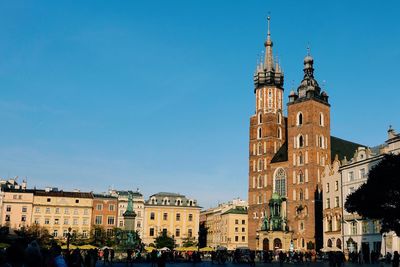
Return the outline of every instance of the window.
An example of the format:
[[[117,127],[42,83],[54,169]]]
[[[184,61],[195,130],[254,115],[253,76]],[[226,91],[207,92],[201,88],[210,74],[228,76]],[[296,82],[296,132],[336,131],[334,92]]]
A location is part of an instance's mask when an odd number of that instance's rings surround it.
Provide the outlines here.
[[[320,126],[324,126],[324,117],[323,113],[320,113]]]
[[[339,182],[337,181],[335,181],[335,191],[338,191],[339,187]]]
[[[59,223],[59,219],[57,218],[55,218],[54,223],[56,225],[60,224]]]
[[[8,222],[10,221],[10,216],[8,213],[5,217],[5,221]]]
[[[304,183],[304,176],[302,172],[300,170],[298,179],[299,183]]]
[[[75,218],[73,220],[73,225],[78,225],[78,220],[79,219]]]
[[[352,171],[348,173],[348,180],[350,181],[354,181],[354,175],[353,171]]]
[[[74,215],[78,215],[78,209],[74,209]]]
[[[35,210],[36,213],[40,213],[40,208],[38,207],[36,207]]]
[[[242,242],[245,242],[245,236],[242,236]]]
[[[329,192],[330,187],[329,189],[329,183],[327,183],[326,186],[326,193],[330,193]]]
[[[40,223],[40,219],[38,218],[34,218],[34,224],[38,225]]]
[[[137,221],[137,228],[141,228],[141,222],[139,221]]]
[[[58,214],[60,213],[60,208],[56,207],[58,208],[55,208],[55,213]]]
[[[257,154],[259,155],[263,154],[262,153],[263,148],[262,143],[258,143],[257,148]]]
[[[180,221],[181,216],[180,213],[177,213],[176,216],[176,221]]]
[[[245,228],[243,226],[242,228],[242,232],[245,232]]]
[[[189,221],[193,221],[193,214],[189,214],[188,219]]]
[[[336,196],[335,199],[335,207],[339,207],[339,196]]]
[[[368,221],[362,221],[362,233],[364,234],[368,234],[369,232],[369,225]]]
[[[280,127],[278,127],[277,134],[277,138],[281,139],[282,137],[282,131]]]
[[[120,227],[123,227],[124,226],[123,221],[120,221],[119,224]]]
[[[303,200],[304,198],[303,190],[301,188],[299,191],[299,200]]]
[[[108,225],[114,225],[115,224],[115,220],[114,216],[108,216],[108,217],[107,221]]]
[[[299,230],[302,231],[304,230],[304,222],[302,221],[300,221],[299,226]]]
[[[192,229],[188,229],[188,237],[192,237],[193,236]]]
[[[150,214],[150,220],[154,220],[155,218],[155,214],[156,213],[152,212]]]
[[[82,232],[82,236],[83,238],[87,238],[88,237],[88,233],[87,230],[83,230]],[[109,230],[114,231],[111,229],[107,229],[107,235],[109,232]]]
[[[280,168],[275,171],[274,188],[275,193],[279,194],[281,196],[286,196],[286,173],[284,169],[282,168]]]
[[[25,206],[22,207],[22,212],[27,212],[27,207]]]
[[[238,236],[235,236],[235,242],[238,242],[239,238]]]
[[[51,202],[51,198],[47,198],[47,202]]]
[[[303,115],[300,111],[297,115],[297,126],[301,126],[303,123]]]
[[[366,176],[366,172],[364,168],[363,168],[361,169],[360,170],[360,177],[361,179],[366,178],[368,178]]]
[[[246,224],[244,219],[243,221],[242,219],[242,223],[243,225]]]
[[[65,207],[64,214],[69,214],[69,210],[70,209],[66,208]]]
[[[101,211],[103,209],[103,205],[101,204],[97,204],[96,206],[96,210]]]
[[[351,234],[355,235],[356,233],[357,235],[357,222],[355,221],[354,220],[351,224],[351,228],[350,231],[351,229]]]
[[[58,235],[58,230],[55,229],[53,232],[53,237],[57,237]]]
[[[84,209],[84,215],[88,215],[89,211],[88,213],[88,209]]]
[[[327,198],[326,201],[326,208],[328,208],[329,210],[330,206],[330,198]]]
[[[328,225],[327,229],[330,233],[333,229],[332,224],[332,219],[328,219],[328,223],[327,221]]]
[[[304,147],[304,139],[302,135],[301,134],[298,138],[298,147],[300,148]]]
[[[258,167],[258,171],[262,171],[264,167],[263,164],[264,166],[263,162],[264,164],[264,160],[260,158],[259,160],[258,158],[258,165],[257,163]]]
[[[257,131],[257,138],[260,139],[262,138],[262,129],[260,126]]]
[[[68,225],[69,223],[69,222],[68,218],[65,218],[64,221],[64,225]]]
[[[168,218],[168,213],[163,213],[163,220],[167,220]]]
[[[26,222],[26,215],[22,215],[21,218],[21,222]]]
[[[239,231],[237,226],[236,228],[235,226],[235,232],[238,232]]]
[[[97,225],[101,225],[102,223],[102,216],[101,215],[97,215],[95,218],[95,224]]]
[[[177,201],[176,199],[176,204],[177,206],[181,206],[182,201],[180,200],[182,199],[178,199]]]
[[[278,113],[277,123],[280,124],[281,124],[281,113]]]
[[[44,224],[46,225],[50,224],[50,219],[49,218],[45,218]]]
[[[235,219],[235,224],[239,224],[239,220],[237,219]]]
[[[6,211],[9,212],[11,212],[11,206],[9,205],[6,206]]]
[[[304,164],[304,160],[302,152],[299,153],[299,159],[298,157],[299,160],[298,161],[299,165],[303,165]]]
[[[261,124],[262,122],[262,113],[259,113],[258,118],[258,124]]]
[[[109,207],[109,211],[114,211],[115,209],[115,205],[114,204],[110,204]]]
[[[49,212],[50,214],[50,209],[51,208],[47,207],[45,212],[48,214]]]
[[[150,228],[149,231],[149,236],[154,236],[154,228]]]
[[[79,199],[77,199],[76,198],[75,203],[79,203]]]

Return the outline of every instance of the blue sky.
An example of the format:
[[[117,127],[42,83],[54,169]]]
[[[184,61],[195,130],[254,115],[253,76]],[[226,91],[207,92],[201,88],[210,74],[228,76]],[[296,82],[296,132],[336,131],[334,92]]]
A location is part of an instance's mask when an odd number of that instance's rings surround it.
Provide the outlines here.
[[[249,117],[254,111],[252,75],[266,36],[266,16],[271,13],[271,28],[275,54],[279,57],[285,73],[285,103],[290,89],[298,85],[302,77],[302,61],[309,43],[315,63],[315,76],[330,96],[332,135],[371,146],[385,142],[388,124],[400,131],[399,101],[400,24],[397,17],[400,4],[396,1],[377,2],[353,1],[241,1],[229,0],[173,1],[0,1],[0,144],[0,177],[28,177],[28,186],[56,186],[65,190],[77,188],[88,191],[103,192],[110,186],[120,189],[141,189],[145,196],[160,191],[180,192],[196,198],[204,208],[236,197],[247,198],[248,140]]]

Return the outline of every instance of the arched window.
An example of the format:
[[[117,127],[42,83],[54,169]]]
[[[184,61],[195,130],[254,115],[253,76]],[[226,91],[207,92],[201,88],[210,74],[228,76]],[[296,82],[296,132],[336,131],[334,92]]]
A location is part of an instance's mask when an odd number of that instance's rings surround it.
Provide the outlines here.
[[[261,124],[262,122],[262,113],[259,113],[258,118],[258,124]]]
[[[258,139],[261,139],[262,137],[262,128],[260,127],[259,126],[257,135]]]
[[[304,146],[304,139],[302,135],[299,135],[298,140],[298,147],[301,148]]]
[[[303,124],[303,115],[300,111],[297,115],[297,124],[296,122],[297,126],[299,126]]]
[[[303,152],[300,152],[298,158],[299,156],[298,160],[299,159],[298,161],[299,165],[305,164],[304,163],[304,159],[302,153]]]
[[[303,190],[301,188],[299,191],[299,200],[303,200],[304,198]]]
[[[286,196],[286,173],[284,169],[283,168],[279,168],[275,171],[274,178],[274,192],[280,195],[281,196]]]
[[[277,121],[278,124],[281,124],[281,118],[282,120],[281,114],[282,113],[278,112],[278,116]]]
[[[176,205],[179,206],[181,206],[182,201],[180,200],[182,199],[177,199],[176,201]]]
[[[257,146],[257,154],[260,155],[262,154],[262,150],[263,148],[262,143],[258,143]]]
[[[324,126],[324,116],[322,112],[320,114],[320,126]]]
[[[327,244],[328,247],[332,247],[332,240],[330,239],[328,239]]]
[[[299,171],[298,178],[298,182],[300,183],[304,183],[304,176],[302,172],[303,171]]]
[[[259,160],[258,158],[258,171],[262,171],[264,167],[264,160],[260,158]]]
[[[163,205],[168,205],[169,203],[169,199],[166,197],[165,197],[162,202]]]
[[[262,187],[262,180],[261,176],[258,176],[257,181],[257,187],[260,188]]]
[[[336,241],[336,247],[340,249],[342,248],[342,243],[340,238],[339,237]]]

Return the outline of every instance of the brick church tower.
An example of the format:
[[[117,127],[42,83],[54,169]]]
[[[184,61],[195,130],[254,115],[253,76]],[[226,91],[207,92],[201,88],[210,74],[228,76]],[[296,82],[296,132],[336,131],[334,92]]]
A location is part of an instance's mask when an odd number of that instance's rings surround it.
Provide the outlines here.
[[[272,49],[273,45],[270,32],[270,19],[268,16],[268,31],[267,38],[265,42],[265,58],[257,65],[254,77],[254,83],[255,87],[254,91],[255,97],[255,113],[250,119],[249,167],[249,188],[248,195],[249,203],[253,203],[249,206],[249,214],[264,214],[265,210],[264,203],[271,198],[272,190],[268,175],[270,171],[270,163],[275,154],[286,140],[286,122],[283,116],[283,84],[284,76],[278,62],[274,61]],[[255,247],[256,231],[249,231],[248,242],[251,247]],[[258,220],[249,220],[249,229],[256,229],[259,223]]]
[[[255,112],[250,119],[248,196],[249,206],[248,215],[249,227],[248,244],[251,249],[266,250],[319,249],[322,245],[322,191],[320,178],[325,165],[331,163],[331,155],[338,156],[339,161],[352,152],[359,145],[330,135],[330,105],[328,101],[328,95],[322,91],[314,76],[314,61],[309,52],[304,61],[304,77],[296,91],[290,92],[287,107],[287,118],[283,113],[283,87],[284,75],[278,63],[274,61],[272,50],[272,43],[270,31],[270,18],[268,18],[268,32],[265,44],[265,57],[257,66],[254,76]]]

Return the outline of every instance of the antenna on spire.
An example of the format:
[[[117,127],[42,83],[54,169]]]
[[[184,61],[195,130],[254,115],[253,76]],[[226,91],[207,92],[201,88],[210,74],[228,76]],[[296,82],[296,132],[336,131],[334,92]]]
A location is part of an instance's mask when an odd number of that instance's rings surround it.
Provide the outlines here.
[[[308,41],[307,48],[307,56],[310,56],[311,54],[311,49],[310,44]]]

